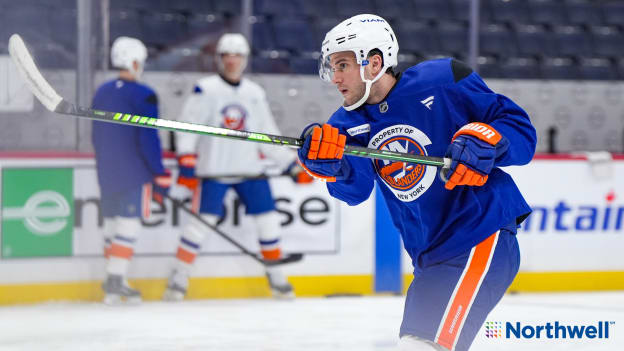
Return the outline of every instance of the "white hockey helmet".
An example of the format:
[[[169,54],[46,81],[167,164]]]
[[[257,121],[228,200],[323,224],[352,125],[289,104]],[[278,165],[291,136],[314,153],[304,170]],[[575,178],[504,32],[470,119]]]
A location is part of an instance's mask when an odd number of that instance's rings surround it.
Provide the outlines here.
[[[246,39],[242,34],[238,33],[225,33],[220,38],[217,43],[216,50],[217,58],[216,58],[219,70],[223,71],[224,68],[221,59],[221,54],[238,54],[243,56],[243,61],[240,68],[240,73],[243,72],[247,64],[247,58],[250,52],[250,48],[248,43]]]
[[[322,43],[321,53],[319,64],[319,74],[322,80],[331,82],[334,74],[330,64],[330,55],[337,52],[350,51],[354,52],[357,63],[360,67],[360,74],[362,81],[366,83],[365,95],[357,102],[344,108],[349,111],[361,106],[368,98],[372,83],[380,79],[389,67],[396,67],[399,47],[396,37],[390,25],[382,18],[376,15],[368,14],[361,14],[352,17],[338,24],[327,33]],[[378,49],[382,54],[383,66],[378,75],[371,80],[365,79],[364,68],[369,62],[367,58],[369,53],[372,49]]]
[[[113,42],[111,50],[111,62],[114,67],[127,70],[133,73],[138,79],[142,72],[147,55],[147,49],[141,41],[135,38],[120,36]],[[138,62],[139,66],[138,70],[135,71],[133,64],[134,60]]]

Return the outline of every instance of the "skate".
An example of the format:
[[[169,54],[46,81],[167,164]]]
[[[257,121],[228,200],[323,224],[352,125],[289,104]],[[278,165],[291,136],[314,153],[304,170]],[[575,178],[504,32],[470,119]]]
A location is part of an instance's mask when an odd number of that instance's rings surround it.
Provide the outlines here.
[[[276,267],[270,267],[266,269],[266,274],[273,297],[279,299],[293,299],[295,296],[293,288],[284,275],[281,270]]]
[[[178,270],[173,270],[168,280],[167,287],[162,299],[165,301],[175,302],[183,300],[186,294],[188,287],[188,275]]]
[[[108,275],[106,281],[102,284],[102,288],[105,293],[104,302],[107,305],[117,305],[125,303],[128,304],[139,304],[142,300],[140,292],[130,287],[125,279],[120,275]]]

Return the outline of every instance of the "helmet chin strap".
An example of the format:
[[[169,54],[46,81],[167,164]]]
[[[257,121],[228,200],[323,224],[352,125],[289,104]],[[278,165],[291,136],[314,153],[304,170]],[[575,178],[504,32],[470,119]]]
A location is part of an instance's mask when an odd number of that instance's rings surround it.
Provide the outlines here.
[[[373,81],[369,80],[365,80],[365,92],[360,100],[353,104],[348,106],[343,106],[344,110],[351,111],[359,107],[363,104],[365,103],[369,96],[371,88]]]
[[[378,74],[373,80],[369,80],[364,78],[364,70],[365,66],[360,66],[360,76],[362,80],[365,84],[365,91],[362,97],[355,103],[351,105],[345,106],[343,104],[343,108],[348,111],[351,111],[359,107],[365,103],[368,98],[370,94],[371,88],[373,83],[382,77],[385,72],[386,67],[384,65],[381,70]]]

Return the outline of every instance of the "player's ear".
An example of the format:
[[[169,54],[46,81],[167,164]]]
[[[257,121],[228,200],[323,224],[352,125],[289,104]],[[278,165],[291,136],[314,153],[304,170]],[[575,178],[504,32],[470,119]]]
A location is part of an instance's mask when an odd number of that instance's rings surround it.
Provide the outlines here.
[[[373,76],[376,76],[382,68],[383,64],[383,60],[381,56],[382,55],[376,54],[371,57],[371,62],[373,70]]]

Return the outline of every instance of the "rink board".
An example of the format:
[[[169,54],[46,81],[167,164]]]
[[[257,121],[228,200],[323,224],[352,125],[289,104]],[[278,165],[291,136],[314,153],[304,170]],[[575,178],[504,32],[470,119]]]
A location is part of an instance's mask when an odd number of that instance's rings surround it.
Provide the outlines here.
[[[92,155],[76,154],[53,157],[5,157],[0,159],[2,222],[0,272],[0,304],[54,300],[98,300],[102,297],[99,285],[104,273],[104,260],[101,254],[102,235],[97,206],[99,196]],[[555,159],[536,158],[529,166],[508,168],[535,213],[519,232],[522,257],[521,271],[511,289],[515,291],[550,291],[624,289],[624,262],[621,258],[624,220],[624,164],[621,159],[605,163],[593,163],[580,156]],[[284,267],[299,296],[367,294],[375,293],[375,210],[373,198],[359,206],[349,207],[329,197],[322,183],[297,187],[286,177],[271,180],[283,224],[283,244],[286,252],[305,252],[304,262]],[[188,298],[220,298],[269,296],[262,268],[215,235],[208,234],[197,262]],[[164,290],[165,278],[172,264],[180,229],[184,224],[185,216],[180,210],[162,213],[154,206],[155,216],[144,223],[129,275],[147,299],[158,299]],[[225,201],[228,214],[220,227],[252,250],[258,250],[253,223],[230,193]],[[404,291],[411,279],[409,261],[404,254],[402,264]],[[51,191],[61,195],[49,197]]]

